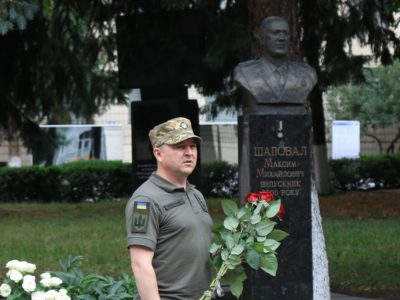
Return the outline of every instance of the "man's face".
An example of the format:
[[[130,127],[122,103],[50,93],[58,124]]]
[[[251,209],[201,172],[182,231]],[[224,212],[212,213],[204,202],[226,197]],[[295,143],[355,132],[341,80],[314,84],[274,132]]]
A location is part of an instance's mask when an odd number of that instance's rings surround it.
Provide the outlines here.
[[[275,20],[270,22],[263,28],[262,35],[262,43],[265,54],[274,57],[280,58],[286,56],[288,52],[289,32],[289,28],[287,22],[280,20]]]
[[[164,145],[160,147],[160,159],[158,159],[164,170],[166,170],[172,174],[178,176],[187,176],[191,174],[196,166],[198,153],[196,139],[192,138],[173,145]]]

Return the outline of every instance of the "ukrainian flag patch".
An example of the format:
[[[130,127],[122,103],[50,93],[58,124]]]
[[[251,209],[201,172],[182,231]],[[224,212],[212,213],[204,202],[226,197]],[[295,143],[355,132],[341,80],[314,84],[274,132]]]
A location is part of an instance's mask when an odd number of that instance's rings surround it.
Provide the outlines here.
[[[136,206],[137,209],[140,210],[147,210],[149,203],[147,202],[135,202]]]
[[[148,225],[150,212],[150,203],[146,201],[136,201],[134,204],[133,210],[132,219],[131,229],[132,233],[146,233]]]

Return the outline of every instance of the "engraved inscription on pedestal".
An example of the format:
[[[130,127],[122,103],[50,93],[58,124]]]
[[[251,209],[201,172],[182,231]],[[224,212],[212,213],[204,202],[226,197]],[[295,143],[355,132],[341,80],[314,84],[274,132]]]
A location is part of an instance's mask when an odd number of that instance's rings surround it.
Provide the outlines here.
[[[242,299],[277,299],[304,300],[311,299],[313,295],[311,237],[311,193],[309,133],[310,121],[308,115],[267,115],[249,115],[249,145],[250,183],[251,191],[258,191],[265,190],[270,191],[277,197],[281,198],[286,210],[284,221],[279,223],[279,227],[290,234],[278,251],[278,258],[279,264],[277,276],[273,277],[265,275],[260,272],[250,271],[252,280],[246,282],[246,287]]]

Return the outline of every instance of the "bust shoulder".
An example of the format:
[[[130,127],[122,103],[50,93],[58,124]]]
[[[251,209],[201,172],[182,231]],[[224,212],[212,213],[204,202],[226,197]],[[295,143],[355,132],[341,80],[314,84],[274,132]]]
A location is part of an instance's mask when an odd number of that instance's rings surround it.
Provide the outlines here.
[[[290,64],[290,68],[300,75],[308,77],[314,85],[317,81],[317,75],[315,71],[311,66],[304,62],[300,61],[291,61]]]
[[[235,68],[233,74],[234,80],[246,88],[249,88],[250,85],[249,82],[255,79],[253,78],[258,75],[257,69],[261,61],[257,60],[249,60],[239,63]]]
[[[237,67],[244,68],[253,66],[258,64],[259,62],[259,60],[251,59],[253,60],[243,61],[245,62],[240,62],[237,66]]]

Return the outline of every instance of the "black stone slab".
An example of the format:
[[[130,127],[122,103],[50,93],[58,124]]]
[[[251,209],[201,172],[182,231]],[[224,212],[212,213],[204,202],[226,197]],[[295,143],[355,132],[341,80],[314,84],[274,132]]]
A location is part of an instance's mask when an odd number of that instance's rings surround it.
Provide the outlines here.
[[[156,170],[156,161],[152,153],[152,148],[148,136],[149,131],[156,125],[176,117],[185,117],[191,120],[194,133],[199,136],[199,111],[197,101],[184,99],[181,100],[162,99],[145,102],[132,102],[131,107],[132,139],[132,156],[133,178],[133,188],[135,189],[148,179],[152,172]],[[199,147],[197,166],[194,171],[189,177],[189,182],[200,187],[200,149]]]
[[[286,211],[284,221],[279,223],[279,227],[291,235],[284,240],[278,251],[278,259],[279,265],[276,277],[269,276],[262,271],[249,270],[242,299],[248,300],[252,299],[261,300],[265,299],[272,300],[303,300],[312,299],[313,293],[312,266],[311,221],[311,189],[310,166],[310,144],[309,140],[310,120],[308,115],[249,115],[249,149],[250,181],[251,191],[256,192],[263,190],[271,191],[277,197],[281,198]]]
[[[117,35],[118,65],[119,84],[121,88],[140,88],[164,85],[179,85],[202,82],[205,78],[206,70],[204,63],[205,51],[205,16],[200,10],[179,10],[170,12],[163,11],[148,13],[139,13],[135,15],[125,15],[116,17]]]

